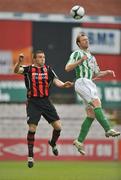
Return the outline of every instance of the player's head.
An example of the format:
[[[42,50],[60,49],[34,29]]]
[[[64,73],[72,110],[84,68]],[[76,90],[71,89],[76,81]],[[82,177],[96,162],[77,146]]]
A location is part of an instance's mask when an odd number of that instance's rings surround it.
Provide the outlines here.
[[[89,46],[89,40],[87,36],[84,32],[82,32],[78,34],[76,39],[76,43],[80,49],[87,49]]]
[[[36,66],[43,66],[45,63],[45,55],[44,51],[40,50],[38,50],[34,52],[33,55],[33,61]]]

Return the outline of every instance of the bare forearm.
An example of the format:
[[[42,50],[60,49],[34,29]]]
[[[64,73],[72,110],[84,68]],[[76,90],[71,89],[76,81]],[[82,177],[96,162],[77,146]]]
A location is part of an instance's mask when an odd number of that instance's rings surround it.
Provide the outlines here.
[[[74,69],[84,61],[81,59],[71,64],[67,64],[65,67],[65,71],[67,71],[68,72],[73,70]]]
[[[22,65],[22,64],[24,57],[23,53],[19,54],[18,62],[15,64],[14,69],[14,73],[18,73],[21,65]],[[23,71],[23,70],[22,69],[22,71]]]
[[[54,79],[54,83],[57,87],[62,88],[63,88],[64,83],[60,80],[56,78]]]
[[[103,77],[107,75],[108,74],[107,71],[100,71],[97,75],[97,77]]]
[[[75,63],[67,64],[65,67],[65,71],[69,72],[70,71],[71,71],[77,67],[77,66],[82,64],[84,61],[88,59],[88,58],[85,54],[82,58],[77,61],[73,62]]]
[[[22,63],[21,62],[17,62],[14,67],[14,73],[18,73],[20,67]]]
[[[56,78],[55,77],[54,81],[53,81],[56,86],[60,88],[68,88],[72,87],[74,83],[69,81],[63,82],[60,80]]]
[[[100,78],[100,77],[104,77],[110,74],[111,76],[112,74],[114,78],[115,76],[115,75],[114,71],[110,70],[106,70],[104,71],[100,71],[97,75],[96,73],[95,77]]]

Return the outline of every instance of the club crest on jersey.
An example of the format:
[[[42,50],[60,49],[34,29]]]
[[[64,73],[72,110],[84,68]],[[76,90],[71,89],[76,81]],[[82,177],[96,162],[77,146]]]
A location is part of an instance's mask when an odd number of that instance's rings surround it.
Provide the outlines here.
[[[45,66],[43,69],[44,72],[47,72],[47,68]]]

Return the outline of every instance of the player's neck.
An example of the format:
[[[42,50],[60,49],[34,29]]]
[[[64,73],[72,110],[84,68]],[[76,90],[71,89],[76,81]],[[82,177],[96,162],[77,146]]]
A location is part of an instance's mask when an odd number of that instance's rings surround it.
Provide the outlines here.
[[[81,50],[85,52],[89,52],[90,51],[86,48],[80,48]]]
[[[43,67],[44,65],[45,64],[40,64],[34,63],[34,66],[37,67]]]

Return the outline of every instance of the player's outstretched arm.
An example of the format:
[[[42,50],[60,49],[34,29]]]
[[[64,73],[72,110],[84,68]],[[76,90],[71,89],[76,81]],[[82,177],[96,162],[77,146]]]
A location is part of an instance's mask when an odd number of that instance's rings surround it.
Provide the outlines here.
[[[74,83],[69,81],[63,82],[60,80],[56,78],[53,80],[53,82],[57,87],[62,88],[68,88],[72,87]]]
[[[21,74],[23,70],[22,68],[20,71],[20,67],[24,59],[24,55],[22,54],[23,53],[19,54],[18,62],[15,64],[14,69],[14,73],[20,73]]]
[[[104,70],[106,71],[101,71],[93,77],[93,80],[96,80],[102,78],[100,77],[104,77],[108,75],[113,75],[111,76],[116,77],[115,72],[112,70]]]

